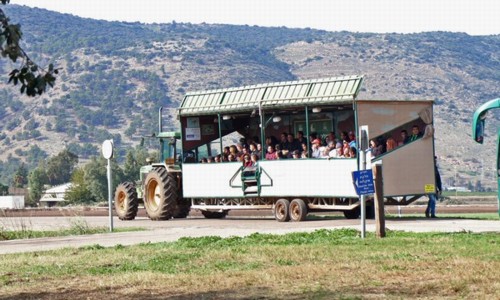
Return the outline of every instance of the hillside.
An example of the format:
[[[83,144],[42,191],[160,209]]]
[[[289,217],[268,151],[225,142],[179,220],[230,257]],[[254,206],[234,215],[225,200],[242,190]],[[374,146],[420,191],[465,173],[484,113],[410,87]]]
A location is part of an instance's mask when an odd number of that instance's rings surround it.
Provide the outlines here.
[[[145,24],[100,21],[8,4],[4,9],[14,23],[21,23],[24,34],[25,48],[33,59],[43,65],[53,62],[62,69],[55,88],[38,98],[21,97],[15,88],[4,84],[11,64],[1,60],[0,96],[3,104],[0,108],[0,182],[7,183],[21,161],[26,161],[31,166],[67,147],[84,159],[97,154],[103,140],[112,137],[123,155],[127,149],[137,144],[140,136],[156,131],[157,108],[165,105],[170,113],[169,126],[177,127],[175,110],[186,91],[245,85],[265,82],[358,74],[365,74],[364,87],[358,99],[435,99],[436,150],[445,182],[456,179],[464,184],[480,179],[483,184],[494,187],[495,151],[494,141],[495,125],[493,121],[488,128],[491,137],[484,146],[475,145],[470,137],[470,118],[475,108],[484,101],[500,97],[500,36],[471,36],[462,33],[434,32],[414,34],[382,34],[320,31],[316,30],[204,24]]]

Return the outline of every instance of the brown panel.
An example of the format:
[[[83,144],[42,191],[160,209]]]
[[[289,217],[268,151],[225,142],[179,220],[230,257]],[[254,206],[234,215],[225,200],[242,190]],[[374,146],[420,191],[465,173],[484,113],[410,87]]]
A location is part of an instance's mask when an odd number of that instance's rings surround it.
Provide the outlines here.
[[[425,186],[431,184],[435,184],[433,143],[433,138],[423,138],[416,141],[397,148],[381,157],[382,163],[383,180],[384,188],[384,196],[415,195],[426,193]]]
[[[418,113],[432,105],[432,101],[364,101],[356,101],[357,107],[358,126],[367,125],[369,126],[369,133],[370,137],[374,137],[379,136],[399,127],[414,120],[419,119]],[[422,133],[425,128],[421,128]]]

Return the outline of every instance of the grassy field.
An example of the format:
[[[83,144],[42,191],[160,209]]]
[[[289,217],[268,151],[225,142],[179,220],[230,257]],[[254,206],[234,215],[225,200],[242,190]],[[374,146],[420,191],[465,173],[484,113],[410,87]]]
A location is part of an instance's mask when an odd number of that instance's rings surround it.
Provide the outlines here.
[[[218,237],[184,238],[174,243],[145,244],[127,247],[104,248],[98,245],[83,248],[33,253],[0,255],[0,299],[166,299],[363,299],[380,298],[399,299],[418,298],[441,299],[445,298],[500,299],[500,233],[475,234],[469,233],[413,233],[389,232],[387,238],[378,239],[371,235],[362,241],[357,230],[334,230],[321,230],[311,233],[296,233],[285,235],[254,234],[245,238],[235,237],[223,239]]]

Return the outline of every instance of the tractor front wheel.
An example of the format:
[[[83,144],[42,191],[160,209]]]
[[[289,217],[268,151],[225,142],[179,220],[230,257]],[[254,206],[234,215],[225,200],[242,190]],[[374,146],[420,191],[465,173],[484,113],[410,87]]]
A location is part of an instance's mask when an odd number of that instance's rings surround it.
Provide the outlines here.
[[[151,220],[167,220],[173,217],[177,205],[179,194],[176,178],[173,174],[167,172],[166,168],[154,168],[146,177],[144,187],[144,204],[148,215]]]
[[[135,186],[132,182],[125,182],[118,185],[115,191],[114,200],[114,204],[116,213],[119,219],[124,220],[132,220],[136,217],[138,209],[138,201],[137,194]]]

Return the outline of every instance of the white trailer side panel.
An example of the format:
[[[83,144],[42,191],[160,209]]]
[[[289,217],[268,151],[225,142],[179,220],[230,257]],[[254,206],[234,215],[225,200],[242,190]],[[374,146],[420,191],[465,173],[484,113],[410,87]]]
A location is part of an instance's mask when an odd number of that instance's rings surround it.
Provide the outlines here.
[[[288,160],[264,161],[259,161],[260,166],[270,177],[263,172],[261,176],[262,189],[260,195],[262,197],[357,197],[352,181],[352,171],[357,170],[357,159],[304,159],[296,160],[286,159]],[[243,197],[242,187],[230,187],[229,182],[242,163],[220,163],[218,164],[183,164],[183,191],[184,197],[195,198],[216,198]],[[241,179],[238,175],[232,183],[236,186],[241,186]]]

